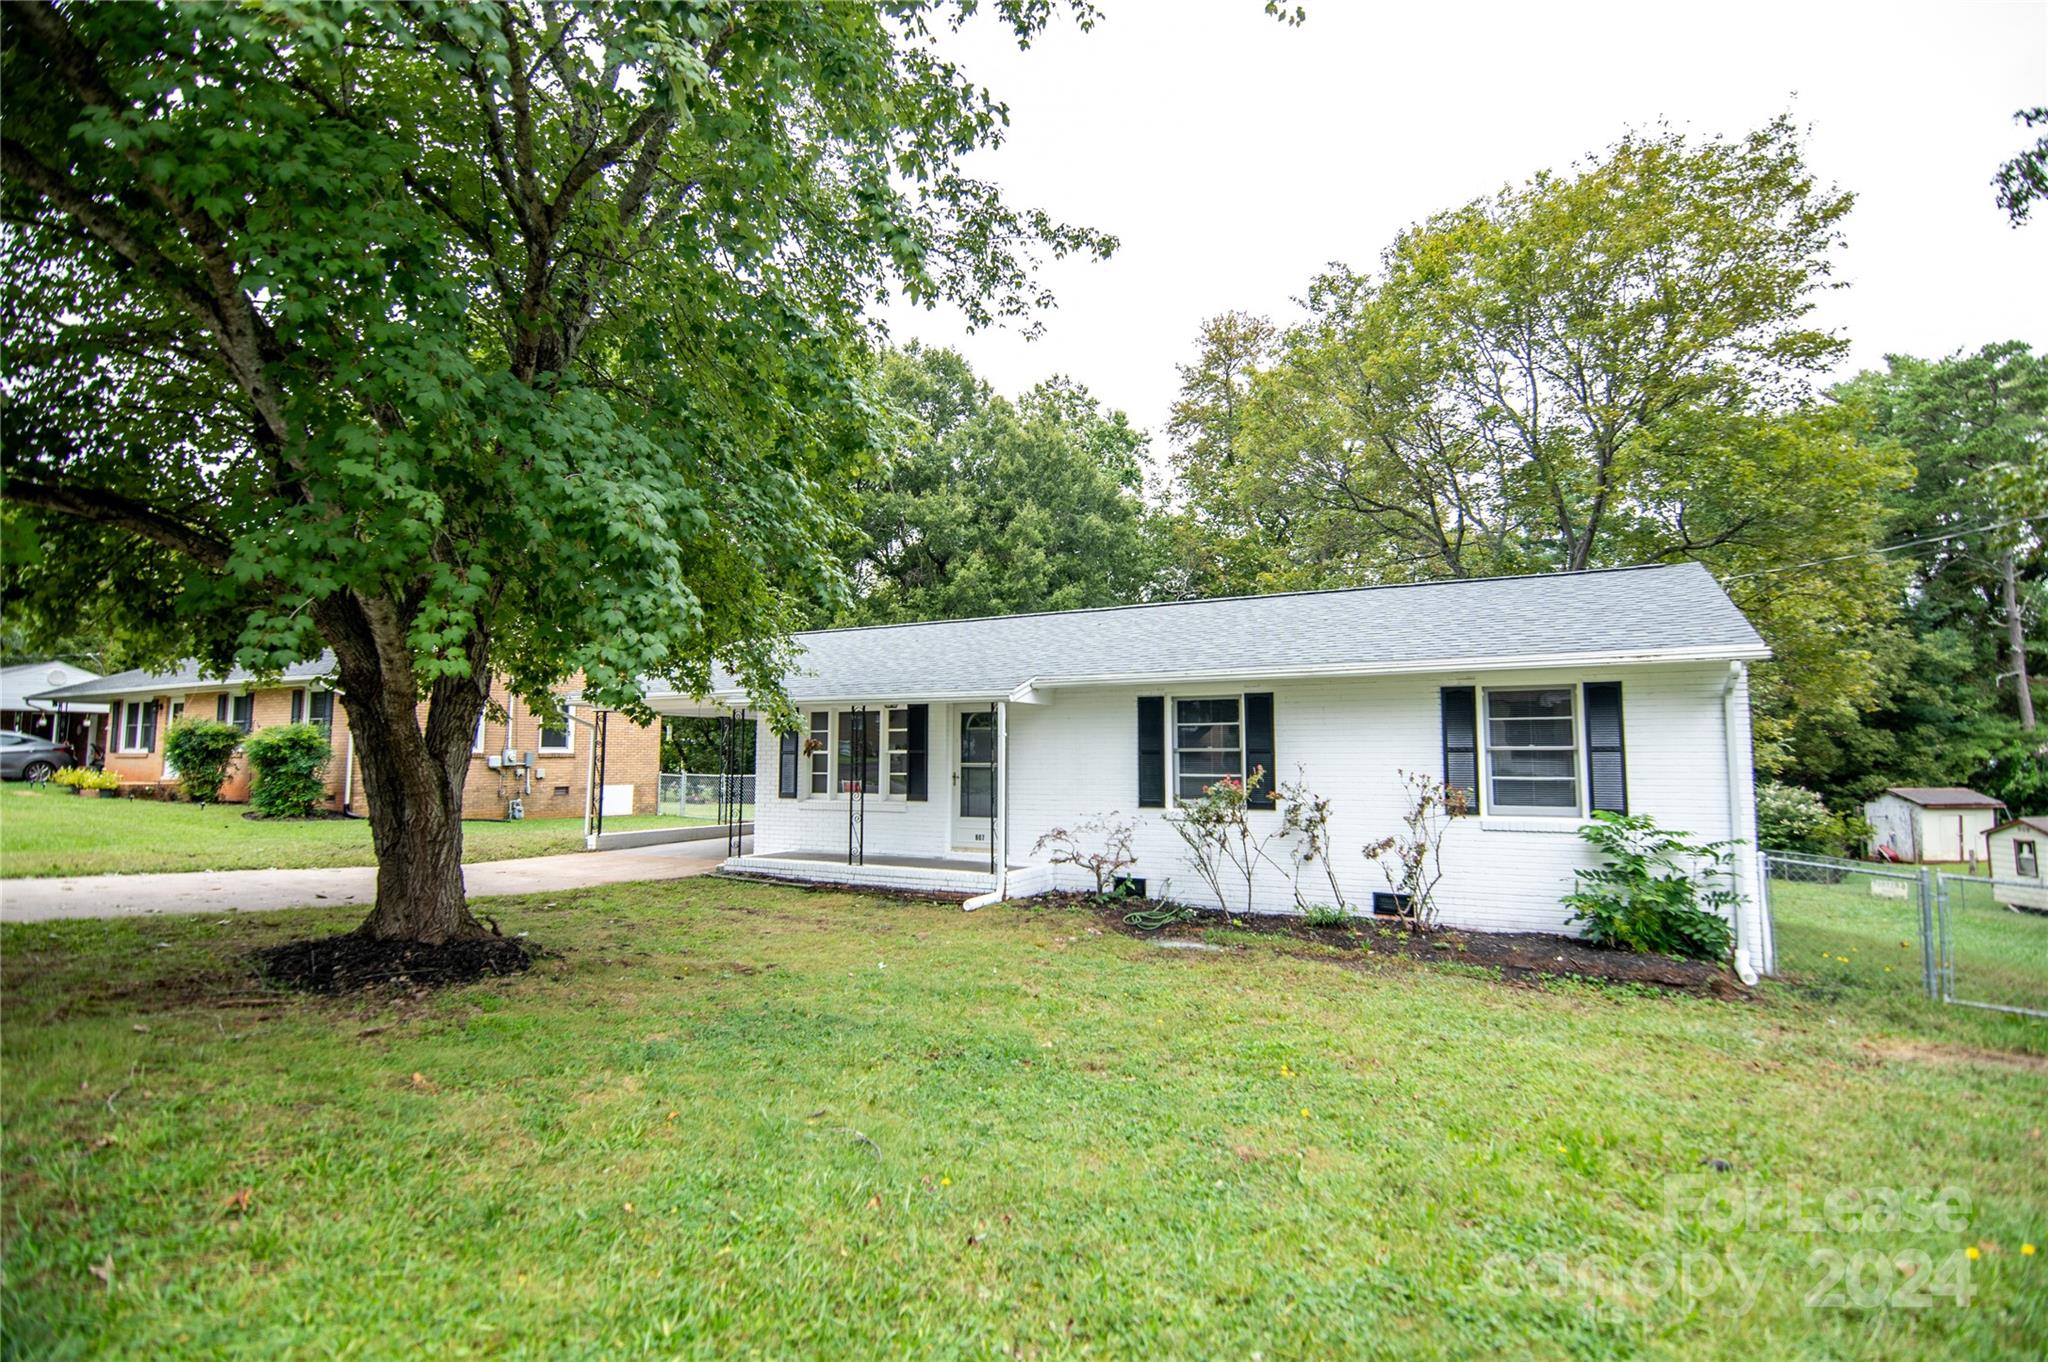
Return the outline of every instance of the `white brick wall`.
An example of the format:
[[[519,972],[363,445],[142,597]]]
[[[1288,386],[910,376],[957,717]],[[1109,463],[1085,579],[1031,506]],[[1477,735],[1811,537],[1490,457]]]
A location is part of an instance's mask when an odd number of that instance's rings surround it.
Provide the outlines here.
[[[1754,837],[1752,818],[1731,829],[1722,696],[1729,668],[1714,663],[1554,672],[1342,679],[1181,688],[1181,696],[1272,690],[1280,782],[1301,777],[1332,802],[1335,860],[1347,899],[1355,910],[1369,910],[1372,892],[1389,888],[1379,869],[1359,853],[1363,843],[1400,831],[1404,796],[1399,771],[1442,772],[1439,688],[1448,685],[1527,685],[1622,680],[1630,809],[1704,840]],[[1055,691],[1049,704],[1008,706],[1008,861],[1029,864],[1032,844],[1049,828],[1099,813],[1118,813],[1138,820],[1136,874],[1147,879],[1149,891],[1192,902],[1212,901],[1161,811],[1136,808],[1136,696],[1177,692],[1158,686]],[[1491,930],[1569,930],[1560,897],[1571,889],[1575,869],[1594,863],[1572,819],[1461,819],[1446,836],[1438,900],[1448,925]],[[931,803],[907,805],[869,799],[866,842],[869,853],[943,854],[948,850],[952,791],[951,709],[932,706]],[[756,851],[845,847],[847,814],[841,802],[763,798],[757,807]],[[1254,906],[1257,911],[1293,911],[1289,874],[1268,867],[1256,879]],[[763,733],[758,785],[764,793],[776,790],[776,742]],[[1330,897],[1320,868],[1311,868],[1301,883],[1312,902]],[[1748,724],[1735,734],[1748,784]],[[1258,830],[1278,830],[1278,813],[1254,813]],[[1059,871],[1060,882],[1080,887],[1086,878]],[[1284,843],[1271,848],[1284,867]],[[1747,715],[1746,684],[1737,699]]]

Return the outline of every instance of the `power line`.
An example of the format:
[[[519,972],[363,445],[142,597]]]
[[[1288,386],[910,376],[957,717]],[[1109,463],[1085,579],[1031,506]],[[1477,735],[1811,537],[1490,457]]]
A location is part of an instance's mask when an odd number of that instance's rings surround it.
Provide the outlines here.
[[[1903,542],[1899,544],[1734,574],[1720,579],[1725,583],[1867,557],[1880,557],[1907,549],[1969,537],[1974,534],[2023,526],[2048,518],[2048,513],[2001,522],[1995,522],[1935,536]]]

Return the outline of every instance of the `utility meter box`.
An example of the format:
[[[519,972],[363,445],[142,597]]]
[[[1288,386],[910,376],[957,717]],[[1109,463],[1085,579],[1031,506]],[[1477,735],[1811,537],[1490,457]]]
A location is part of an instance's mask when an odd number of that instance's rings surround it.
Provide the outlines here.
[[[513,798],[508,802],[507,815],[508,820],[515,821],[522,820],[524,816],[523,801],[519,798]]]
[[[495,770],[504,767],[504,757],[498,753],[487,754],[486,760],[487,768]]]

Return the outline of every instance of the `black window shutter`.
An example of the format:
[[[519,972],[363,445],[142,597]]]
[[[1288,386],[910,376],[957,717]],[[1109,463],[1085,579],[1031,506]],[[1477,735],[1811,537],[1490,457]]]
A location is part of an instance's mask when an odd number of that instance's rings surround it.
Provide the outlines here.
[[[129,703],[117,699],[112,705],[111,722],[112,726],[108,744],[108,752],[120,751],[124,746],[124,738],[125,730],[123,726],[124,712]]]
[[[929,799],[928,756],[929,740],[929,706],[923,703],[907,706],[906,719],[907,766],[907,800],[923,802]]]
[[[1586,720],[1589,806],[1592,811],[1627,812],[1626,782],[1621,682],[1588,682],[1583,687]]]
[[[780,735],[778,797],[793,800],[797,795],[798,749],[798,734],[791,732]]]
[[[1137,698],[1138,740],[1138,803],[1140,808],[1162,808],[1166,802],[1166,784],[1164,696],[1142,696]]]
[[[1478,781],[1476,688],[1468,687],[1441,687],[1440,694],[1445,786],[1465,792],[1468,814],[1480,813]]]
[[[1274,706],[1272,693],[1248,693],[1243,696],[1243,706],[1246,779],[1250,780],[1254,770],[1262,768],[1264,773],[1260,785],[1249,794],[1248,803],[1254,807],[1271,809],[1275,806],[1274,788],[1279,779],[1274,734]]]
[[[296,725],[303,721],[306,692],[302,689],[293,689],[291,696],[291,723]]]
[[[143,736],[142,747],[144,751],[154,752],[156,745],[157,718],[161,701],[151,700],[145,704],[143,712]]]
[[[217,696],[217,713],[216,717],[218,722],[227,722],[229,717],[229,697],[225,692]]]

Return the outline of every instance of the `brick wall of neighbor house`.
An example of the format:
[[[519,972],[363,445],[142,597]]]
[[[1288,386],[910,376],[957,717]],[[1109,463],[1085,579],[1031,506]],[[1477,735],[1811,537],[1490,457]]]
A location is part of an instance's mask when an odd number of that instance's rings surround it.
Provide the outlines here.
[[[125,717],[126,705],[124,701],[109,717],[111,727],[107,751],[103,763],[103,769],[116,773],[126,784],[146,784],[159,782],[162,777],[162,750],[164,721],[160,718],[154,752],[133,753],[117,750],[121,741],[121,729],[117,724]]]
[[[1193,902],[1212,901],[1160,810],[1137,808],[1136,699],[1140,694],[1190,697],[1272,691],[1279,780],[1302,778],[1332,801],[1335,857],[1347,902],[1356,911],[1370,911],[1373,893],[1389,888],[1379,869],[1360,854],[1362,844],[1400,831],[1405,806],[1401,770],[1443,774],[1440,686],[1519,686],[1621,680],[1629,808],[1706,841],[1754,837],[1752,816],[1731,827],[1723,690],[1730,672],[1724,663],[1601,669],[1064,690],[1044,705],[1009,705],[1008,858],[1013,865],[1033,863],[1032,844],[1048,829],[1099,813],[1117,813],[1138,822],[1136,875],[1147,879],[1149,891]],[[1438,902],[1449,925],[1494,930],[1571,930],[1560,899],[1594,858],[1578,836],[1578,820],[1480,817],[1458,820],[1445,840]],[[865,842],[867,853],[933,856],[950,854],[958,841],[952,819],[955,709],[935,704],[931,710],[930,804],[908,805],[869,798]],[[845,851],[847,810],[839,800],[776,799],[778,744],[763,726],[758,741],[755,853],[805,848]],[[1288,874],[1269,866],[1255,880],[1255,908],[1282,913],[1295,908]],[[1319,870],[1310,870],[1300,882],[1309,900],[1327,902],[1331,894]],[[1254,812],[1256,830],[1277,830],[1279,813]],[[1734,737],[1747,771],[1750,736],[1745,722]],[[1063,871],[1058,882],[1080,888],[1086,877]],[[1737,695],[1738,713],[1747,714],[1746,681]]]
[[[538,770],[529,789],[520,789],[527,817],[580,817],[584,811],[590,732],[572,724],[571,753],[538,753],[539,722],[515,702],[512,707],[511,748],[535,753]],[[615,714],[608,723],[607,785],[632,785],[634,814],[656,811],[660,750],[658,725],[636,725]],[[504,721],[486,719],[484,750],[473,755],[464,795],[464,818],[503,818],[515,783],[510,774],[488,769],[485,757],[508,746]],[[163,694],[154,751],[146,753],[110,753],[104,765],[130,783],[156,783],[162,780],[164,731],[168,726],[169,702],[182,698],[187,716],[214,718],[222,689]],[[336,699],[327,779],[331,806],[340,809],[345,782],[349,787],[349,811],[362,815],[368,812],[359,772],[349,770],[349,734],[346,708]],[[251,715],[254,730],[291,722],[293,691],[308,691],[307,714],[314,686],[280,686],[254,691]],[[225,801],[240,802],[248,799],[250,779],[246,758],[237,754],[222,794]],[[502,706],[507,703],[502,685],[493,685],[493,699]]]
[[[463,817],[471,819],[502,819],[513,796],[521,798],[525,816],[530,818],[581,817],[585,811],[591,731],[584,724],[570,724],[569,752],[540,752],[540,722],[522,703],[509,699],[501,682],[493,682],[491,700],[509,715],[509,735],[507,718],[485,717],[482,748],[472,755],[464,792]],[[632,813],[645,814],[656,812],[660,757],[659,724],[637,725],[614,713],[608,722],[609,749],[606,757],[605,784],[632,786]],[[532,754],[530,780],[508,768],[490,769],[486,757],[509,749]],[[359,776],[352,788],[351,811],[365,815],[367,805]],[[342,707],[337,703],[337,729],[346,729]],[[336,735],[345,759],[346,734]],[[590,710],[580,707],[578,713],[587,718]]]

